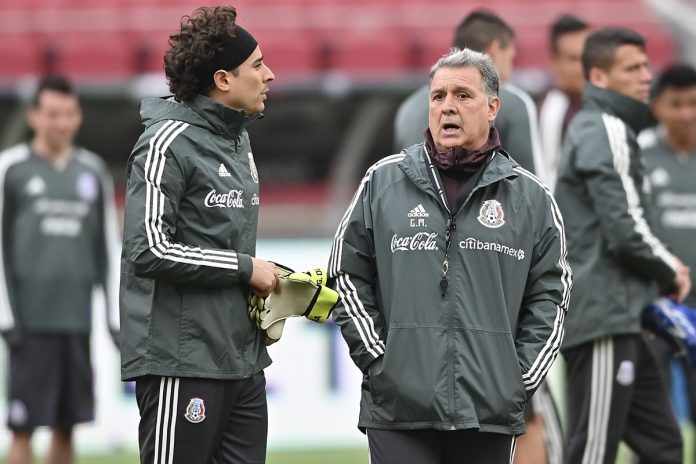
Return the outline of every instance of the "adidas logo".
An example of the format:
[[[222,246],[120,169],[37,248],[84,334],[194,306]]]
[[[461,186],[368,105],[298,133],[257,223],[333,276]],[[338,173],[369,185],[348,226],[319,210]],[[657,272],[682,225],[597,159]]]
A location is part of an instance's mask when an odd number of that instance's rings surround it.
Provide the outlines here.
[[[224,165],[222,162],[219,167],[218,172],[219,177],[230,177],[231,175],[230,173]]]
[[[415,207],[408,213],[408,217],[411,218],[422,218],[429,217],[429,212],[428,214],[422,205],[423,204],[420,204]]]

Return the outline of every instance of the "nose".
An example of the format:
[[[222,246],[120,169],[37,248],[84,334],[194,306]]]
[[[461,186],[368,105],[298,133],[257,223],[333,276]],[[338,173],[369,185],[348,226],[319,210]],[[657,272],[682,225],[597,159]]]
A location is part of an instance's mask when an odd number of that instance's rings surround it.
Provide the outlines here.
[[[450,113],[454,111],[455,107],[454,100],[454,96],[450,94],[447,94],[444,99],[442,103],[442,111],[448,113]]]
[[[648,66],[644,66],[642,69],[642,73],[641,77],[643,81],[648,82],[648,83],[652,81],[652,74]]]
[[[275,76],[271,69],[268,66],[264,65],[266,67],[267,73],[265,81],[267,82],[275,79]]]

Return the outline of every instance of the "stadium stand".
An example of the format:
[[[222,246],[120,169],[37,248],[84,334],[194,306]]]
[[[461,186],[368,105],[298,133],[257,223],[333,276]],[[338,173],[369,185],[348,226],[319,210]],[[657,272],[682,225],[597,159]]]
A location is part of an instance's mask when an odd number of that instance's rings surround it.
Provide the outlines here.
[[[485,5],[466,4],[452,0],[419,1],[415,0],[361,0],[348,3],[337,0],[239,0],[234,2],[240,13],[240,22],[254,32],[277,73],[312,73],[332,69],[354,75],[389,76],[431,63],[447,49],[451,40],[450,33],[456,22],[467,11]],[[67,70],[71,76],[82,80],[107,75],[113,78],[125,78],[138,72],[160,72],[161,58],[172,23],[199,4],[188,0],[99,0],[4,0],[0,5],[0,12],[4,25],[0,33],[0,57],[3,63],[0,79],[11,82],[28,74],[44,71],[52,66]],[[517,68],[544,67],[547,63],[547,25],[561,11],[573,11],[598,26],[619,22],[650,37],[649,51],[658,65],[669,61],[673,54],[671,40],[641,0],[591,1],[586,2],[538,0],[519,2],[507,0],[492,0],[484,4],[514,23],[520,40]]]

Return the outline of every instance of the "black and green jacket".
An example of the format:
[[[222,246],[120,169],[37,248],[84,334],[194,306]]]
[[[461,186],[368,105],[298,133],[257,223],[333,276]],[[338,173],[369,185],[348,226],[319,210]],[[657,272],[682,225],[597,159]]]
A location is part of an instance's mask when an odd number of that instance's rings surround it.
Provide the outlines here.
[[[495,152],[460,210],[450,212],[438,175],[421,143],[376,163],[368,171],[337,229],[328,270],[342,299],[334,313],[354,361],[364,374],[359,427],[398,429],[471,429],[516,435],[524,431],[523,410],[528,399],[545,377],[563,340],[563,325],[571,284],[571,272],[565,261],[565,242],[562,219],[548,190],[532,175],[501,152]],[[444,292],[441,284],[446,254],[448,264],[446,275],[448,284]]]
[[[104,289],[109,328],[113,334],[118,331],[118,261],[119,235],[114,200],[113,181],[106,165],[99,156],[81,147],[74,147],[65,164],[58,166],[34,152],[29,143],[21,143],[0,153],[0,209],[2,217],[0,259],[0,331],[15,335],[45,333],[89,334],[92,324],[92,299],[94,287]]]
[[[608,335],[640,333],[640,312],[657,294],[658,286],[667,286],[674,280],[676,261],[653,233],[644,209],[650,205],[643,190],[644,176],[636,134],[649,123],[649,107],[639,101],[609,90],[603,90],[587,84],[584,93],[583,108],[572,121],[567,132],[555,195],[566,221],[569,261],[575,277],[574,292],[567,324],[566,349]]]
[[[258,178],[247,133],[244,128],[247,119],[243,112],[227,108],[207,97],[199,96],[191,104],[180,104],[171,99],[146,98],[142,101],[141,116],[146,127],[129,158],[122,260],[120,304],[122,329],[122,376],[124,380],[149,374],[164,376],[234,379],[248,377],[271,364],[263,338],[248,318],[246,307],[249,280],[252,270],[251,258],[255,253],[259,197]]]

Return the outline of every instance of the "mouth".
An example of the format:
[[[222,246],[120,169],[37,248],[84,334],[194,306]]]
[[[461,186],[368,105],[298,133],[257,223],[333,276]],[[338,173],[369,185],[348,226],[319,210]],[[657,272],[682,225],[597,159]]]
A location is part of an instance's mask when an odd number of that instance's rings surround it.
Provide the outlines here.
[[[442,125],[442,129],[445,134],[453,134],[461,130],[460,126],[454,123],[445,123]]]

